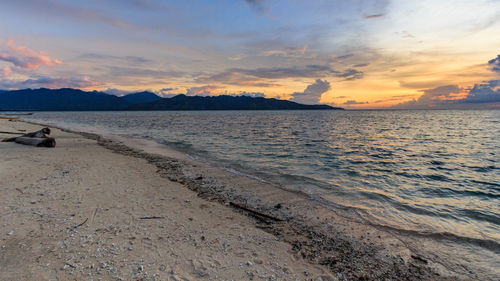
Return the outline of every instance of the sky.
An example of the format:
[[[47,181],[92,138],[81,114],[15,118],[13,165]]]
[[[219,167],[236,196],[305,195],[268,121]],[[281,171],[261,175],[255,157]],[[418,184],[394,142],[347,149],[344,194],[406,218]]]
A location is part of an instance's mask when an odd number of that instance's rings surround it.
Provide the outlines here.
[[[166,0],[0,0],[0,89],[73,87],[85,90],[98,90],[117,95],[146,90],[168,97],[178,94],[197,95],[235,94],[285,99],[308,104],[322,103],[354,109],[399,108],[500,108],[500,0],[494,0],[396,0],[316,0],[312,1],[294,0],[199,0],[170,1]]]

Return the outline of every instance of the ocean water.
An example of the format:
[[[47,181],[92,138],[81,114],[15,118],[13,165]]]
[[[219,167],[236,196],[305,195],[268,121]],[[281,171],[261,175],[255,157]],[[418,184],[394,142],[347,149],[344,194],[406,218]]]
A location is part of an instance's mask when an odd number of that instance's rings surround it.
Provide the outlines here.
[[[225,169],[254,176],[283,188],[303,192],[334,207],[352,210],[371,223],[412,233],[450,237],[461,243],[469,243],[500,255],[500,110],[388,111],[193,111],[175,112],[41,112],[24,119],[85,131],[104,131],[117,135],[148,139],[182,151],[191,157],[217,165]]]

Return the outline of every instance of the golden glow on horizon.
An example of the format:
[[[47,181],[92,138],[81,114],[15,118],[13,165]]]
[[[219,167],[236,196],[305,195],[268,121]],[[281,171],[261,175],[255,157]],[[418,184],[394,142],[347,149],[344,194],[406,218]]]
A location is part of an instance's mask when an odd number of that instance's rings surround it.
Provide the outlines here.
[[[412,62],[408,65],[399,63],[392,69],[386,71],[384,63],[375,63],[367,68],[363,79],[338,81],[335,79],[323,78],[331,82],[332,88],[321,96],[320,102],[340,106],[352,108],[386,108],[407,101],[415,99],[422,95],[423,90],[451,84],[455,84],[462,88],[469,88],[482,81],[498,79],[498,74],[491,71],[485,63],[471,63],[471,59],[465,62],[440,60],[433,58],[439,62]],[[304,79],[287,79],[271,80],[267,79],[244,81],[241,85],[215,84],[207,90],[207,94],[218,95],[246,92],[264,93],[266,97],[272,98],[291,99],[293,92],[302,92],[314,79]],[[138,80],[134,82],[132,86],[123,86],[119,84],[107,84],[100,87],[91,86],[83,88],[87,90],[105,90],[109,88],[118,88],[125,91],[140,91],[146,89],[158,92],[165,88],[174,88],[168,93],[177,94],[184,93],[194,87],[206,86],[206,84],[194,85],[189,79],[178,78],[171,80],[167,83],[158,82],[148,83],[142,83]],[[453,93],[454,99],[464,98],[468,93],[463,92],[458,94]],[[353,100],[359,103],[346,105],[342,103]],[[494,51],[489,56],[481,55],[478,61],[484,57],[493,58]],[[257,86],[265,83],[270,84],[265,87]]]

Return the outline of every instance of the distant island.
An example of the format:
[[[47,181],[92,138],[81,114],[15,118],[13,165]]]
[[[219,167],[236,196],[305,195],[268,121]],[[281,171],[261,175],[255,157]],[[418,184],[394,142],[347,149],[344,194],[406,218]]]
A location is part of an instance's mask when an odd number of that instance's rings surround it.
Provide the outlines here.
[[[156,110],[344,110],[342,108],[319,104],[315,105],[300,104],[295,102],[270,98],[242,96],[231,96],[227,95],[215,96],[187,96],[182,94],[169,98],[163,98],[151,92],[141,92],[128,94],[120,97],[97,91],[85,91],[70,88],[52,89],[41,88],[39,89],[29,89],[0,91],[0,111],[114,111],[139,110],[143,111]]]

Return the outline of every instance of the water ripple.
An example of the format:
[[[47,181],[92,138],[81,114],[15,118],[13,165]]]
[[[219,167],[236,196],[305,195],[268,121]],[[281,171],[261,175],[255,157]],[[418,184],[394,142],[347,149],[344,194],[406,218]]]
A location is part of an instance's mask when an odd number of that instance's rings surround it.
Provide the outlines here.
[[[195,157],[247,175],[256,175],[263,180],[276,183],[317,197],[333,206],[346,206],[360,211],[366,219],[375,224],[435,238],[468,242],[498,251],[500,240],[500,142],[500,110],[471,111],[435,111],[316,111],[202,112],[114,112],[38,113],[31,117],[37,121],[52,122],[61,126],[93,128],[117,134],[126,134],[153,140],[186,152]]]

